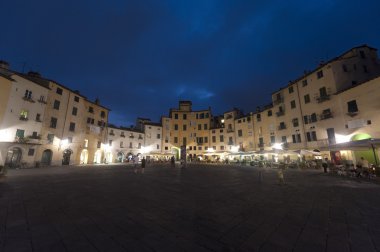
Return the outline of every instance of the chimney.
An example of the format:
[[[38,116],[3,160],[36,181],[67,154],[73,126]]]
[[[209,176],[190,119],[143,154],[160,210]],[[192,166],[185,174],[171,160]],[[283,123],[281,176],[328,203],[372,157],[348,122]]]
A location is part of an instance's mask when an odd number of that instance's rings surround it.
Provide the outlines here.
[[[32,77],[36,77],[41,78],[41,74],[38,72],[30,71],[26,74]]]
[[[98,105],[100,104],[100,102],[99,98],[96,98],[95,100],[95,104]]]
[[[3,68],[9,70],[9,63],[5,61],[1,60],[0,61],[0,68]]]

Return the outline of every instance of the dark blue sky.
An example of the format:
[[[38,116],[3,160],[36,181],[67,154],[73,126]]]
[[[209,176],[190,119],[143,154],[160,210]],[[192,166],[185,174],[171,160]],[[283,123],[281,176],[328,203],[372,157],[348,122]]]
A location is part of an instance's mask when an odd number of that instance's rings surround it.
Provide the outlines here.
[[[312,70],[320,61],[334,57],[355,46],[365,43],[380,48],[380,1],[326,0],[311,1],[299,0],[249,0],[245,1],[235,0],[191,0],[185,1],[173,0],[115,1],[75,0],[58,1],[44,0],[25,1],[15,0],[9,1],[1,0],[2,20],[0,47],[0,59],[8,61],[13,69],[19,71],[38,71],[44,76],[55,80],[73,89],[77,89],[91,100],[98,96],[102,104],[112,109],[109,122],[128,126],[134,123],[137,116],[148,117],[156,121],[172,107],[176,107],[179,99],[193,100],[193,109],[212,108],[215,115],[237,106],[246,112],[255,110],[256,106],[269,103],[271,93],[301,75],[305,69]]]

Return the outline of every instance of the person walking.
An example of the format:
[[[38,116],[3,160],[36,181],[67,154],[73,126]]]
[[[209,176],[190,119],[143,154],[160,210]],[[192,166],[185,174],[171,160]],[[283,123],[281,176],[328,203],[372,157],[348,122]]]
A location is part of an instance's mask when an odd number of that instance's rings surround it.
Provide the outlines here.
[[[173,155],[171,158],[171,167],[173,167],[174,169],[175,165],[175,159]]]
[[[143,174],[145,169],[146,161],[146,160],[144,156],[141,162],[141,173]]]
[[[324,173],[327,173],[328,163],[328,159],[326,156],[322,161],[322,166],[324,170]]]

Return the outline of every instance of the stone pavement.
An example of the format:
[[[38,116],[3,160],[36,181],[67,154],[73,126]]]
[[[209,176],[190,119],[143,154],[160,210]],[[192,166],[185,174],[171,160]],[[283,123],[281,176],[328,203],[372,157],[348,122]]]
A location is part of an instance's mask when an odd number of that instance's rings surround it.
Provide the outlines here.
[[[105,166],[57,167],[9,171],[8,176],[0,179],[0,251],[200,251],[380,251],[380,188],[378,184],[327,175],[315,170],[285,170],[285,185],[277,185],[276,170],[222,165],[190,165],[184,169],[161,165],[148,165],[144,173],[135,174],[131,166],[119,165]],[[261,181],[259,171],[263,176]]]

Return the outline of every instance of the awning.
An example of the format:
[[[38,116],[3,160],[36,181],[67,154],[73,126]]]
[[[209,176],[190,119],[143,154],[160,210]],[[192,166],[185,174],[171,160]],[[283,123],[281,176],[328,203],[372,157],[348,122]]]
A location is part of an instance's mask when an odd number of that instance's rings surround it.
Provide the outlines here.
[[[323,148],[323,150],[335,151],[346,150],[365,150],[372,149],[378,147],[380,147],[380,139],[374,139],[370,138],[372,139],[367,139],[355,141],[346,142],[346,143],[333,144]]]

